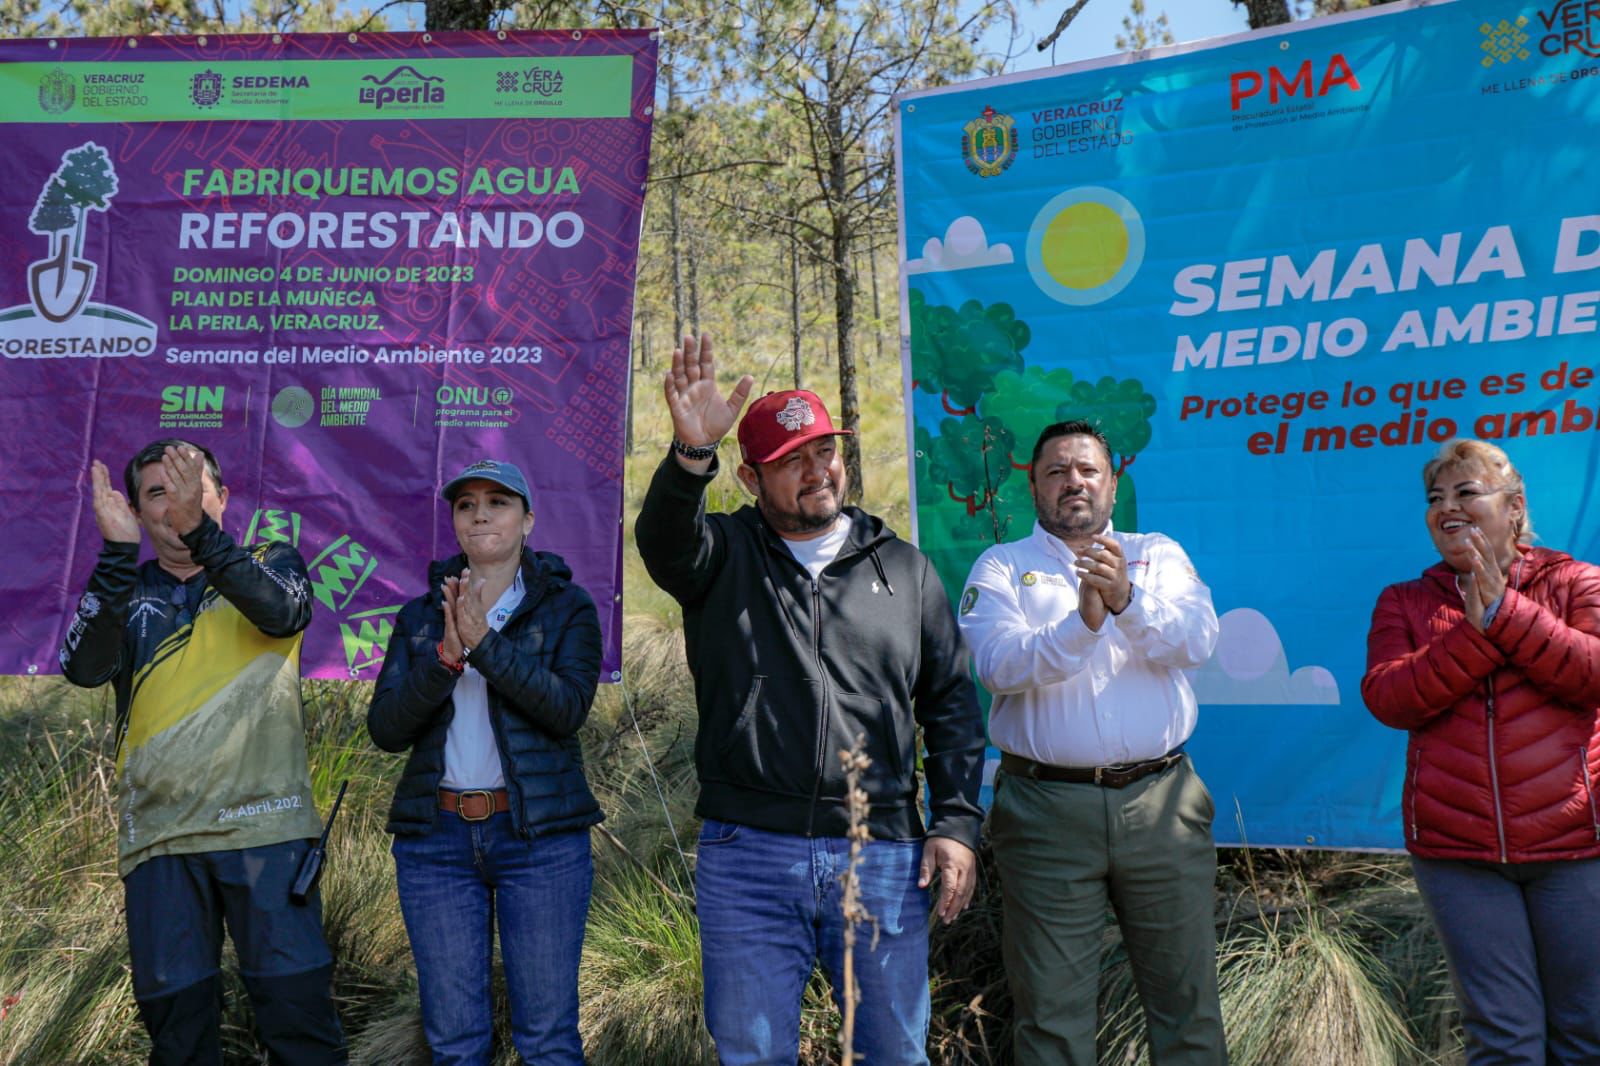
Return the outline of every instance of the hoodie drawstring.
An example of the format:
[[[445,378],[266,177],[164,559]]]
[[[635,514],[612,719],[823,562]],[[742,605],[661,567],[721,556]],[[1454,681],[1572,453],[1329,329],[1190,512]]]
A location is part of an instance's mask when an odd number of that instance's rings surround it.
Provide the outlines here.
[[[875,547],[869,548],[869,554],[880,578],[888,592],[892,596],[896,594],[887,576],[886,571],[879,557]]]

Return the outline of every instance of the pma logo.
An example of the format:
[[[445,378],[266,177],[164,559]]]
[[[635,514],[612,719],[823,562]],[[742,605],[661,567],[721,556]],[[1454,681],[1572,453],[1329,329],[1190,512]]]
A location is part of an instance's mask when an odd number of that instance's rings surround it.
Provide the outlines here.
[[[221,75],[214,71],[208,69],[192,76],[190,92],[191,101],[200,108],[210,108],[215,106],[222,100],[223,84]]]
[[[408,64],[397,68],[381,79],[371,75],[364,75],[361,80],[373,84],[359,88],[359,103],[372,105],[376,111],[391,107],[416,110],[441,106],[446,98],[444,77],[424,75]]]
[[[995,177],[1005,170],[1016,160],[1018,152],[1018,136],[1015,130],[1015,120],[1010,116],[996,111],[987,105],[979,117],[970,121],[963,127],[962,154],[968,169],[981,178]]]
[[[0,353],[9,358],[103,357],[150,354],[156,342],[156,324],[121,307],[89,302],[97,281],[99,265],[84,255],[86,233],[92,212],[108,213],[118,189],[118,179],[107,150],[91,141],[64,152],[58,169],[45,182],[26,225],[30,232],[45,239],[50,254],[27,265],[29,303],[0,310]]]
[[[1355,73],[1343,54],[1335,53],[1328,60],[1326,66],[1319,71],[1312,59],[1305,59],[1291,74],[1276,66],[1269,66],[1264,70],[1243,70],[1230,73],[1230,103],[1232,111],[1238,112],[1246,101],[1258,95],[1265,86],[1268,94],[1267,104],[1278,105],[1281,99],[1299,97],[1311,100],[1327,96],[1336,89],[1342,88],[1348,92],[1362,92],[1362,87]]]
[[[76,84],[72,76],[59,66],[40,79],[38,97],[41,109],[49,114],[58,115],[70,110],[76,99]]]

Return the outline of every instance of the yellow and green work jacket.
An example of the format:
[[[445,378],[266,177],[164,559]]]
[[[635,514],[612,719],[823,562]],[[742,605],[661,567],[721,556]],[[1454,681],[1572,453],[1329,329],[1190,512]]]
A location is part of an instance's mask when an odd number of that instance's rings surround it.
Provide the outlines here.
[[[311,619],[312,595],[302,558],[292,546],[279,542],[243,549],[209,517],[183,538],[202,571],[185,583],[153,561],[138,564],[139,544],[106,542],[69,627],[59,656],[64,675],[74,684],[89,687],[115,682],[119,741],[119,874],[125,876],[149,857],[252,847],[317,836],[321,827],[312,800],[299,687],[301,635]]]

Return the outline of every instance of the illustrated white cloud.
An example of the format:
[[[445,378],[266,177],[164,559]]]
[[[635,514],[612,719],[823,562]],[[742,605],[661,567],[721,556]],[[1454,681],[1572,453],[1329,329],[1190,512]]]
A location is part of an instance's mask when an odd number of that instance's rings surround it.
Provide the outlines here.
[[[1238,608],[1221,615],[1219,638],[1214,656],[1204,665],[1189,674],[1198,703],[1242,705],[1332,705],[1340,703],[1338,682],[1330,671],[1320,666],[1302,666],[1291,673],[1282,644],[1271,621],[1261,612],[1248,608]]]
[[[905,265],[905,273],[912,274],[949,271],[1013,263],[1012,249],[1006,244],[990,245],[982,225],[974,216],[960,216],[950,223],[943,240],[931,237],[924,243],[921,258],[909,260]]]

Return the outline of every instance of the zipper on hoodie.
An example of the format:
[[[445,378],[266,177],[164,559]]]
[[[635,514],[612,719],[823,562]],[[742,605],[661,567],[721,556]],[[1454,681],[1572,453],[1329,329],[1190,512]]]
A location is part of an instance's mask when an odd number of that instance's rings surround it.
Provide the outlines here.
[[[819,803],[825,765],[827,729],[831,711],[831,701],[827,673],[823,665],[820,649],[821,606],[819,581],[812,577],[811,582],[813,617],[813,651],[821,687],[821,712],[819,716],[818,733],[815,744],[816,752],[813,798],[808,813],[806,837],[814,836],[815,811]]]
[[[1492,675],[1486,682],[1487,697],[1486,712],[1490,777],[1499,851],[1499,861],[1505,864],[1508,860],[1501,796],[1497,768],[1497,756],[1495,740],[1495,697]]]

